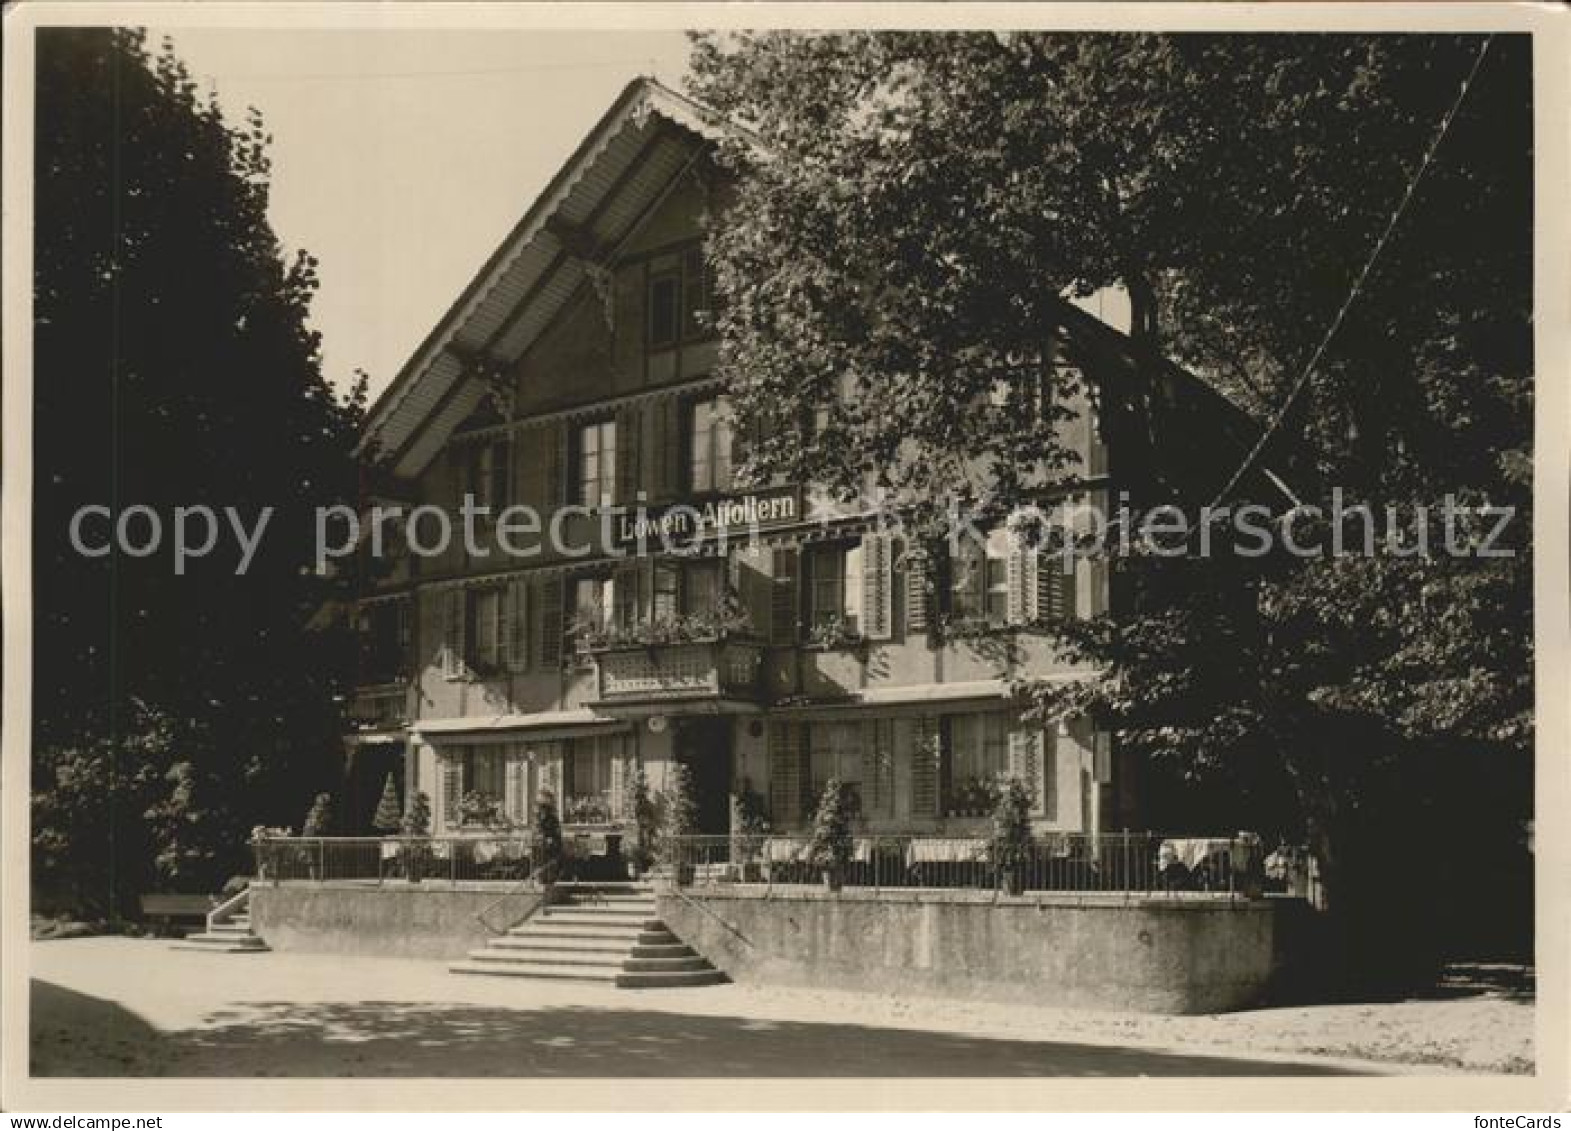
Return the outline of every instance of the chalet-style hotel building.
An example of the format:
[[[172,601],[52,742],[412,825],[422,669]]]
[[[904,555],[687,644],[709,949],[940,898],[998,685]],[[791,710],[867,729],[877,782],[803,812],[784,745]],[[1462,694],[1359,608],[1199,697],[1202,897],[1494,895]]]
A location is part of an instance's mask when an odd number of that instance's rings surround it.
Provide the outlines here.
[[[1037,562],[1000,533],[963,568],[933,569],[867,514],[822,514],[810,484],[737,485],[738,440],[713,371],[718,347],[702,315],[711,300],[702,247],[706,224],[723,217],[727,183],[712,154],[726,126],[700,107],[647,79],[628,87],[372,408],[365,441],[380,467],[365,503],[436,504],[456,516],[465,493],[494,510],[525,502],[545,517],[569,506],[566,540],[600,550],[582,556],[469,553],[458,538],[443,557],[398,554],[369,573],[356,613],[365,645],[349,748],[348,832],[365,833],[387,774],[431,799],[434,835],[465,833],[459,798],[477,793],[496,798],[509,824],[527,828],[542,789],[554,793],[569,831],[595,840],[618,829],[629,768],[640,764],[655,791],[677,761],[690,767],[702,833],[726,833],[732,795],[749,789],[764,802],[773,831],[804,829],[829,778],[853,783],[866,831],[975,833],[987,827],[985,784],[1004,772],[1029,782],[1039,831],[1093,832],[1142,827],[1129,772],[1106,737],[1083,720],[1043,729],[1022,724],[1006,693],[1011,678],[1069,673],[1041,621],[1099,614],[1110,602],[1105,562],[1087,557],[1066,572]],[[695,513],[722,530],[755,525],[761,538],[705,555],[611,553],[645,534],[691,522]],[[1118,364],[1125,336],[1082,310],[1069,308],[1058,363],[1083,369]],[[1109,490],[1110,451],[1088,409],[1067,427],[1081,458],[1082,498]],[[597,512],[611,504],[645,508],[644,527],[624,514],[606,547]],[[965,635],[938,631],[952,621],[974,627]]]

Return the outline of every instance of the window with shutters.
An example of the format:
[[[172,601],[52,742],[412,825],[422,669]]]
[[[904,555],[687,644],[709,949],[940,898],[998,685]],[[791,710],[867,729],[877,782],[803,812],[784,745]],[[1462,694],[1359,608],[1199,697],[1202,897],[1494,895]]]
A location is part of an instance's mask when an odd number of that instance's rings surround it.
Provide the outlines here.
[[[710,617],[719,616],[724,598],[724,583],[722,562],[712,559],[687,562],[682,569],[682,612],[691,616]]]
[[[491,518],[499,511],[511,505],[511,446],[505,438],[472,445],[466,454],[464,488],[477,509],[489,509]]]
[[[501,817],[506,793],[506,747],[501,745],[471,745],[463,748],[457,759],[459,770],[459,796],[456,813],[457,823],[467,825],[486,824]]]
[[[1012,538],[1004,528],[989,531],[984,541],[966,538],[950,562],[949,613],[954,621],[1000,626],[1008,622],[1009,598],[1009,559]]]
[[[681,610],[682,571],[678,563],[667,561],[656,561],[652,568],[651,597],[651,610],[655,620],[668,622],[675,619]]]
[[[471,670],[484,674],[497,672],[502,666],[503,646],[508,626],[503,621],[503,596],[501,588],[487,587],[466,591],[466,625],[465,638],[468,643],[466,661]]]
[[[947,816],[985,816],[991,812],[996,782],[1009,772],[1009,729],[1006,717],[998,712],[950,716],[947,720],[947,770],[943,809]]]
[[[853,812],[861,812],[863,797],[863,729],[860,722],[832,722],[828,723],[812,723],[807,726],[808,794],[804,799],[803,811],[814,812],[830,780],[837,779],[849,790]]]
[[[573,434],[569,460],[572,470],[570,502],[587,507],[611,506],[616,494],[617,429],[615,419],[605,419],[577,427]]]
[[[622,755],[625,735],[601,735],[572,739],[563,744],[563,798],[561,808],[562,819],[570,823],[583,824],[601,824],[611,822],[616,816],[617,800],[613,786],[615,760]]]
[[[617,610],[616,579],[610,575],[598,573],[578,576],[571,579],[569,591],[571,606],[571,619],[568,632],[572,638],[574,653],[585,657],[596,640],[613,626]]]
[[[687,449],[688,459],[688,489],[693,495],[729,491],[733,484],[733,421],[728,397],[718,397],[693,402],[688,409]]]
[[[686,249],[679,258],[663,259],[657,270],[652,270],[648,277],[647,312],[647,345],[652,350],[670,348],[685,340],[690,341],[712,335],[712,317],[715,300],[712,276],[700,246],[694,245]]]
[[[652,350],[668,348],[677,344],[681,336],[682,304],[682,274],[680,269],[668,269],[650,275],[648,281],[647,320],[647,345]]]
[[[805,620],[810,636],[815,642],[832,643],[836,638],[856,636],[862,629],[862,547],[858,544],[830,543],[811,546],[803,555],[806,613]]]

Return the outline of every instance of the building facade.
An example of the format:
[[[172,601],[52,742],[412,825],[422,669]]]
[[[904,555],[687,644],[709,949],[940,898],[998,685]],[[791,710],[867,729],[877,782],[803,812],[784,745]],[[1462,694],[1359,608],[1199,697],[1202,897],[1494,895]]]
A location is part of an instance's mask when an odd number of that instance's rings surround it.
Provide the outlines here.
[[[682,97],[642,79],[627,89],[372,409],[365,446],[380,468],[365,505],[461,512],[466,496],[493,516],[433,556],[441,521],[427,513],[367,564],[356,617],[363,648],[349,752],[348,832],[366,832],[386,775],[430,798],[436,835],[529,827],[544,790],[554,795],[570,834],[614,835],[625,819],[625,782],[637,767],[658,792],[677,763],[689,767],[702,833],[726,833],[734,799],[749,798],[777,832],[807,828],[826,781],[850,782],[865,831],[975,833],[988,827],[988,784],[1005,774],[1028,783],[1038,831],[1094,832],[1131,826],[1136,814],[1133,782],[1108,736],[1083,719],[1045,728],[1022,723],[1006,691],[1016,678],[1074,678],[1049,629],[1055,619],[1098,615],[1110,607],[1107,563],[1088,557],[1067,568],[996,532],[958,561],[937,561],[869,514],[827,506],[808,484],[739,485],[741,442],[714,370],[718,348],[704,316],[713,299],[701,245],[708,225],[724,214],[726,181],[711,154],[727,127]],[[1096,500],[1110,490],[1113,456],[1085,400],[1067,434],[1081,456],[1079,494]],[[509,532],[493,517],[510,504],[532,507],[573,553]],[[661,553],[658,538],[699,529],[711,535],[701,554]],[[1057,365],[1079,366],[1070,333]],[[717,532],[740,535],[716,552]]]

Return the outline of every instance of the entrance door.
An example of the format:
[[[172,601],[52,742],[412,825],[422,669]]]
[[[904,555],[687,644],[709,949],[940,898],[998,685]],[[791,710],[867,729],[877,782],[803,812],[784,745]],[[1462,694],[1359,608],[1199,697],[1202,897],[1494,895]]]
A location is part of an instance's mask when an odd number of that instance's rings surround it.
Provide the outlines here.
[[[706,835],[723,835],[729,832],[729,798],[731,782],[732,744],[731,720],[724,717],[684,719],[679,722],[676,736],[676,752],[678,760],[689,769],[697,812],[698,833]]]
[[[346,801],[339,820],[344,835],[359,836],[381,835],[374,827],[374,818],[385,788],[388,775],[392,776],[400,810],[403,812],[404,742],[371,742],[357,745],[352,752],[345,784]]]

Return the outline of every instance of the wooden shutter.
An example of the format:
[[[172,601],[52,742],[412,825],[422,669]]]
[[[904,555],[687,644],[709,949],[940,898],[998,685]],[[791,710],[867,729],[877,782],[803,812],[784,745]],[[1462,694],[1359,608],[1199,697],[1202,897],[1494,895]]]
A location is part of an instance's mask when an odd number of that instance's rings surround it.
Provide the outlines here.
[[[652,495],[656,499],[670,499],[680,491],[680,460],[683,448],[681,431],[684,417],[681,403],[675,396],[668,396],[657,399],[651,407],[652,426],[652,473],[650,477]]]
[[[927,549],[911,541],[905,554],[904,601],[905,627],[907,632],[926,632],[929,620],[931,561]]]
[[[549,669],[560,666],[563,629],[563,593],[564,579],[560,576],[547,576],[539,579],[534,602],[538,632],[537,657],[542,668]]]
[[[462,678],[466,669],[465,658],[465,645],[466,595],[462,587],[453,587],[444,592],[442,598],[443,635],[442,668],[445,679],[454,680]]]
[[[517,825],[526,824],[528,819],[527,798],[528,764],[524,748],[520,746],[508,746],[505,757],[504,812],[508,822]]]
[[[562,807],[565,800],[564,793],[564,743],[557,740],[540,744],[539,753],[539,784],[541,790],[550,790],[555,801],[558,818],[562,817]]]
[[[1023,625],[1034,619],[1035,598],[1033,580],[1035,555],[1018,536],[1011,534],[1007,550],[1006,569],[1007,595],[1006,619],[1009,625]]]
[[[776,645],[790,645],[796,642],[798,634],[798,580],[799,552],[794,548],[781,547],[773,550],[770,620],[770,643]]]
[[[567,484],[569,476],[569,436],[572,428],[568,421],[558,421],[546,430],[547,463],[546,468],[546,508],[560,506],[568,501]]]
[[[441,812],[440,827],[445,831],[457,830],[461,824],[458,811],[462,785],[460,750],[452,749],[441,752]]]
[[[913,721],[913,751],[911,815],[916,818],[937,816],[938,806],[939,763],[941,756],[941,746],[937,720],[930,717],[919,717]]]
[[[769,731],[769,802],[772,826],[777,831],[798,823],[801,815],[801,787],[800,727],[792,723],[772,722]]]
[[[891,539],[887,534],[869,533],[862,537],[862,633],[869,640],[888,640],[892,634],[892,594]]]
[[[642,415],[636,407],[626,406],[618,412],[615,424],[616,432],[616,474],[615,497],[619,504],[626,505],[635,504],[641,481],[638,463],[640,454],[638,441]]]
[[[611,816],[615,819],[622,819],[630,815],[623,813],[623,796],[627,779],[627,757],[628,743],[626,735],[616,735],[610,737],[612,748],[610,762],[610,775],[609,784]]]
[[[1045,543],[1039,550],[1036,571],[1036,585],[1038,613],[1039,619],[1053,621],[1066,619],[1073,612],[1073,572],[1066,572],[1063,551]],[[1069,563],[1073,570],[1073,558]]]
[[[1009,733],[1009,775],[1024,784],[1032,800],[1031,809],[1032,815],[1044,816],[1042,781],[1042,769],[1044,737],[1043,731],[1037,727],[1017,727]]]
[[[528,608],[528,584],[526,578],[516,577],[508,581],[503,594],[502,652],[504,663],[508,670],[515,673],[527,670],[529,661]]]
[[[1058,726],[1051,725],[1042,733],[1042,744],[1041,795],[1038,805],[1041,817],[1055,822],[1058,818],[1058,771],[1057,767],[1058,753]]]

